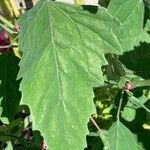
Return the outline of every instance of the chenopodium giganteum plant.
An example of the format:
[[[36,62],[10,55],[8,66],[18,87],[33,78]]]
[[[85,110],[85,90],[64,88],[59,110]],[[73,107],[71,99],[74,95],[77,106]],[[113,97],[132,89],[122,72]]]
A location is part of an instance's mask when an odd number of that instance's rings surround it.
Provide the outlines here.
[[[142,107],[149,111],[143,103],[129,91],[134,89],[136,84],[145,81],[140,77],[137,82],[134,82],[132,88],[124,88],[125,83],[135,76],[133,72],[128,70],[121,63],[118,56],[134,49],[134,46],[139,46],[141,42],[150,42],[150,37],[147,31],[150,31],[150,22],[148,19],[144,27],[144,3],[140,0],[111,0],[107,9],[100,6],[97,7],[95,12],[88,11],[88,7],[63,3],[49,0],[41,0],[37,5],[20,17],[19,23],[21,27],[19,45],[20,49],[23,53],[20,63],[20,69],[18,79],[23,77],[20,88],[22,95],[21,104],[27,104],[31,110],[31,116],[33,123],[33,129],[40,130],[47,145],[47,149],[58,150],[82,150],[86,145],[85,137],[88,132],[87,123],[91,114],[96,113],[93,101],[93,87],[104,85],[106,81],[110,85],[114,85],[122,90],[118,107],[117,119],[108,130],[107,135],[97,131],[97,135],[101,137],[104,144],[104,149],[115,150],[125,150],[129,149],[136,150],[138,146],[136,139],[130,131],[120,120],[120,115],[123,97],[126,92],[131,102],[137,108]],[[107,65],[105,76],[100,67]],[[133,75],[128,76],[128,72]],[[149,82],[145,82],[147,87]]]

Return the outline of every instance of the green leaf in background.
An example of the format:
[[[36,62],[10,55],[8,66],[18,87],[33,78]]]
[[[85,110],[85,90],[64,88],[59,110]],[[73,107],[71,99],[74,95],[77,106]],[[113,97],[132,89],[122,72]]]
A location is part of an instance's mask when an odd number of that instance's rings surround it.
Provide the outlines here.
[[[137,98],[132,95],[133,94],[128,92],[129,97],[129,101],[133,104],[135,108],[143,108],[148,112],[150,113],[150,110]]]
[[[123,125],[120,121],[117,121],[114,123],[113,124],[108,131],[109,137],[109,142],[110,146],[109,150],[137,150],[137,144],[136,140],[129,129]]]
[[[17,140],[17,136],[18,138],[21,134],[21,130],[22,131],[24,127],[23,121],[22,119],[18,119],[13,121],[9,124],[6,124],[2,126],[1,125],[0,132],[0,140],[2,141],[6,141],[6,142],[10,140]]]
[[[139,38],[139,41],[138,40],[137,45],[139,45],[139,42],[142,42],[150,43],[150,20],[147,20],[147,22]]]
[[[13,147],[11,142],[8,142],[6,149],[7,150],[13,150]]]
[[[118,56],[112,54],[108,54],[105,56],[108,62],[108,63],[106,71],[107,73],[106,72],[107,76],[107,80],[110,81],[110,80],[115,81],[119,81],[120,78],[125,75],[125,72],[123,67],[121,63],[118,59]]]
[[[108,12],[112,15],[116,17],[121,23],[121,25],[118,29],[116,33],[116,34],[124,52],[133,49],[134,46],[137,42],[142,32],[143,28],[144,12],[144,8],[143,1],[139,0],[111,0],[109,5],[108,8]]]
[[[129,122],[134,120],[136,115],[136,111],[134,107],[133,108],[133,104],[129,101],[128,101],[126,106],[124,108],[122,112],[121,111],[121,115],[125,120],[129,121]]]
[[[40,130],[45,139],[49,149],[58,150],[79,150],[83,149],[86,144],[85,138],[87,131],[86,127],[89,117],[94,111],[92,87],[104,82],[103,81],[101,66],[106,63],[104,52],[121,53],[121,47],[116,37],[113,32],[119,25],[118,21],[107,13],[106,9],[100,7],[96,15],[86,11],[80,6],[69,5],[48,0],[44,1],[41,1],[32,9],[21,17],[20,22],[21,27],[20,40],[19,44],[20,48],[23,52],[23,56],[20,63],[20,68],[19,77],[23,77],[21,85],[21,90],[23,94],[22,103],[30,106],[33,123],[33,129]]]
[[[5,52],[7,53],[0,54],[0,81],[1,79],[0,88],[0,98],[2,98],[1,103],[0,105],[2,109],[2,113],[1,117],[7,117],[11,122],[14,118],[14,116],[17,111],[19,104],[21,94],[20,93],[18,90],[19,88],[19,82],[21,81],[16,81],[16,79],[19,69],[18,62],[19,64],[19,59],[10,52]]]

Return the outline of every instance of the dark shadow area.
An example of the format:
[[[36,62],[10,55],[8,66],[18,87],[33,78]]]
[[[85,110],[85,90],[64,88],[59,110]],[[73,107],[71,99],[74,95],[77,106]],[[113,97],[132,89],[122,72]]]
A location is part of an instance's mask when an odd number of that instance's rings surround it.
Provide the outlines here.
[[[124,55],[120,56],[120,60],[128,69],[133,70],[135,74],[145,79],[150,79],[150,43],[140,43],[140,46],[136,47],[135,48],[133,51],[126,52]]]
[[[18,108],[18,110],[15,116],[15,120],[19,119],[23,119],[22,120],[24,123],[23,123],[23,127],[21,131],[20,130],[20,134],[16,140],[12,141],[13,142],[13,146],[14,150],[41,150],[42,143],[44,140],[42,136],[40,131],[36,130],[33,130],[32,125],[32,123],[30,119],[30,110],[28,106],[26,105],[20,105]],[[26,122],[26,125],[25,123]]]
[[[15,56],[12,52],[8,51],[5,51],[7,52],[1,54],[0,57],[0,95],[1,101],[0,108],[1,106],[3,110],[2,113],[2,117],[7,117],[11,123],[12,119],[13,121],[14,116],[16,113],[20,102],[21,96],[21,92],[19,92],[19,85],[21,80],[18,81],[16,80],[19,69],[18,62],[19,64],[19,58]]]
[[[122,118],[121,117],[121,122],[128,128],[129,128],[131,132],[135,134],[139,143],[141,143],[143,147],[145,150],[149,150],[150,146],[150,141],[149,143],[150,135],[150,131],[143,128],[143,124],[147,121],[147,114],[145,110],[141,108],[140,108],[136,110],[136,115],[135,119],[131,122],[129,122],[125,120]]]
[[[108,53],[104,55],[106,56],[105,57],[108,63],[107,65],[103,65],[101,68],[103,72],[103,75],[106,76],[108,81],[119,81],[121,77],[125,75],[125,73],[122,63],[118,60],[118,56],[114,54]]]
[[[28,10],[32,8],[33,6],[33,1],[29,0],[24,0],[24,1],[26,5],[26,9]]]
[[[32,123],[29,118],[30,114],[30,110],[28,106],[26,105],[20,105],[21,95],[21,91],[20,93],[19,88],[21,80],[16,80],[19,71],[19,67],[18,64],[20,59],[14,55],[12,51],[7,51],[1,54],[0,55],[0,107],[2,108],[2,112],[1,117],[4,117],[8,118],[9,122],[8,124],[3,122],[3,120],[0,120],[0,149],[4,149],[7,145],[7,141],[11,141],[13,145],[13,149],[16,150],[41,150],[41,145],[43,141],[44,141],[42,136],[41,135],[40,131],[34,131],[32,128]]]
[[[130,122],[125,120],[122,116],[121,119],[120,119],[123,124],[128,128],[129,128],[132,133],[134,133],[137,138],[138,141],[141,145],[142,143],[142,147],[146,150],[149,150],[150,146],[149,137],[150,139],[150,130],[148,129],[146,129],[142,126],[146,123],[148,123],[149,125],[150,119],[150,115],[146,110],[142,108],[138,108],[137,110],[136,108],[136,115],[133,121]],[[133,92],[135,97],[137,97],[137,98],[142,96],[143,94],[143,88],[136,88],[136,89],[131,92]],[[150,108],[150,102],[148,98],[144,105],[148,108]]]
[[[150,10],[150,1],[148,0],[143,0],[145,5],[145,7],[149,8]]]
[[[20,105],[16,114],[13,121],[9,124],[7,124],[3,123],[0,119],[0,140],[1,138],[4,140],[0,141],[0,149],[4,149],[7,145],[7,141],[11,141],[14,150],[41,150],[42,143],[44,140],[40,132],[40,131],[32,129],[32,123],[30,120],[30,110],[28,106],[26,105]]]
[[[100,137],[98,136],[87,135],[86,138],[87,144],[87,148],[83,149],[86,150],[103,150],[104,145]]]
[[[144,2],[145,7],[144,12],[144,28],[146,24],[148,19],[150,19],[150,1],[148,0],[143,0]]]
[[[98,10],[98,6],[86,5],[81,6],[85,9],[83,10],[86,10],[90,12],[95,14]],[[103,7],[107,8],[110,2],[110,0],[99,0],[98,4]]]
[[[145,6],[144,19],[144,28],[146,24],[148,19],[150,19],[150,5],[149,3],[149,7]],[[146,5],[146,4],[145,3],[145,5]]]
[[[107,86],[106,84],[106,86],[94,88],[94,96],[95,96],[93,100],[96,107],[96,111],[98,116],[97,115],[97,119],[96,117],[95,120],[102,130],[103,129],[108,130],[109,128],[112,124],[113,120],[117,119],[113,117],[116,115],[116,114],[113,116],[111,113],[112,109],[110,108],[115,105],[118,106],[114,103],[118,103],[119,99],[118,100],[118,95],[120,95],[120,91],[116,88],[112,88],[111,86]],[[89,130],[93,132],[95,130],[90,130],[90,129],[94,129],[94,128],[96,129],[93,124],[89,126],[89,129]],[[106,109],[108,109],[108,113],[107,111],[105,112]],[[111,116],[108,115],[111,114]]]
[[[107,8],[110,2],[110,0],[99,0],[99,2],[98,2],[100,6]]]
[[[33,6],[33,1],[29,0],[25,0],[23,1],[18,1],[17,4],[19,8],[20,6],[20,9],[28,10],[32,8]]]
[[[83,9],[89,11],[90,13],[94,13],[94,14],[98,11],[98,7],[96,6],[86,5],[82,5]]]
[[[140,43],[140,45],[134,48],[134,50],[124,53],[124,55],[120,56],[120,60],[126,67],[134,72],[134,74],[135,74],[145,79],[150,79],[150,43]],[[133,121],[129,122],[127,121],[123,118],[121,118],[121,122],[123,122],[126,127],[127,127],[136,135],[138,142],[142,144],[145,150],[149,150],[150,146],[149,140],[148,140],[150,137],[150,128],[148,129],[143,128],[143,124],[148,123],[149,125],[150,119],[150,114],[143,109],[144,108],[139,108],[137,109],[136,110],[136,115]],[[147,90],[149,93],[149,88],[147,87],[140,87],[142,88],[137,88],[132,91],[134,94],[134,96],[138,98],[139,97],[143,95],[143,90]],[[144,25],[150,17],[150,11],[148,7],[145,7],[145,14]],[[149,98],[145,104],[149,109],[150,107]],[[149,126],[148,124],[147,126]]]
[[[116,117],[113,117],[116,116],[116,108],[114,112],[115,115],[114,116],[111,114],[112,115],[108,115],[110,114],[109,109],[111,112],[111,108],[113,104],[114,106],[114,102],[118,102],[119,100],[116,101],[116,99],[120,93],[118,89],[114,88],[112,88],[112,86],[106,84],[106,86],[96,87],[93,90],[94,94],[94,98],[93,101],[95,105],[96,109],[96,116],[92,115],[93,118],[99,127],[104,131],[108,130],[112,124]],[[101,140],[100,136],[99,136],[91,133],[96,133],[97,131],[97,129],[94,124],[90,121],[89,121],[87,125],[88,127],[89,133],[86,138],[87,144],[87,148],[84,149],[87,150],[103,150],[104,146],[102,139]],[[107,111],[105,112],[106,109],[108,109],[108,113]]]

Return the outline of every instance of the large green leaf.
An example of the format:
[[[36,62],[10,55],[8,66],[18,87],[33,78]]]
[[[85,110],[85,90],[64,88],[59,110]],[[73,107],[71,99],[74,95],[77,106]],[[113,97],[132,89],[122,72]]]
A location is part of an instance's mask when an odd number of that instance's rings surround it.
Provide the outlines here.
[[[137,150],[137,144],[136,140],[128,128],[123,125],[120,121],[116,121],[110,128],[108,132],[109,132],[109,136],[110,148],[108,149],[113,150]]]
[[[14,116],[17,111],[19,104],[21,94],[20,93],[18,90],[19,88],[19,82],[21,81],[16,81],[16,79],[19,69],[18,62],[19,64],[19,59],[10,52],[5,52],[7,53],[0,54],[0,79],[1,83],[0,84],[0,94],[1,102],[0,106],[2,109],[2,113],[1,117],[7,117],[11,122],[14,118]]]
[[[21,27],[20,40],[19,44],[20,48],[23,52],[23,56],[20,63],[20,70],[19,77],[23,77],[21,85],[21,90],[23,94],[22,103],[30,106],[33,122],[33,128],[41,131],[48,145],[49,149],[60,150],[80,150],[84,148],[85,144],[85,136],[87,132],[86,128],[89,116],[94,112],[92,88],[103,82],[101,67],[101,65],[106,63],[104,56],[105,51],[106,52],[120,53],[121,49],[120,45],[116,37],[113,33],[113,30],[117,29],[119,25],[118,21],[107,13],[106,9],[100,7],[96,15],[86,11],[80,6],[69,5],[48,0],[41,1],[32,9],[21,17],[20,22]]]
[[[143,1],[139,0],[111,0],[108,8],[108,12],[112,15],[116,17],[121,23],[121,25],[116,33],[117,36],[122,46],[123,51],[127,51],[133,49],[134,45],[136,44],[138,40],[140,35],[141,35],[143,29],[144,11]]]

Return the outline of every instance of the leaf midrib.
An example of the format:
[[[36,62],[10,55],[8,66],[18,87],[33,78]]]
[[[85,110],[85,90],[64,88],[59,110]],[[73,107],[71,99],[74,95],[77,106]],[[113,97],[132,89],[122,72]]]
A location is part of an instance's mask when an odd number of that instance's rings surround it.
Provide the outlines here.
[[[50,24],[51,38],[52,45],[53,49],[52,47],[53,50],[55,62],[56,74],[57,80],[58,92],[58,96],[59,96],[58,100],[64,100],[62,99],[61,84],[59,71],[58,58],[55,46],[54,41],[54,35],[53,31],[52,22],[51,16],[50,15],[48,10],[48,12],[49,20],[50,23],[48,24]],[[47,8],[49,10],[48,4],[47,6],[46,4]],[[63,109],[64,107],[64,102],[63,104]]]

